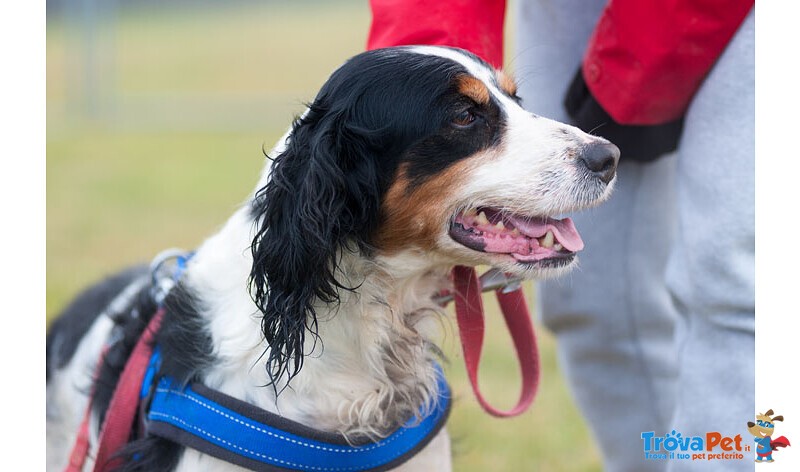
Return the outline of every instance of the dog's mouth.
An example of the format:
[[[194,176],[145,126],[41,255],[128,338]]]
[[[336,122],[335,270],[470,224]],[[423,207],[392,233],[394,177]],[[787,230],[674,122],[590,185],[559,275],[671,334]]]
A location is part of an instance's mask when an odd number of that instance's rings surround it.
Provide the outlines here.
[[[449,231],[450,238],[468,248],[479,252],[508,255],[521,264],[533,264],[544,267],[559,267],[569,264],[574,258],[576,252],[583,249],[584,244],[573,223],[570,218],[559,219],[537,216],[525,216],[490,207],[479,207],[457,213],[452,220]]]

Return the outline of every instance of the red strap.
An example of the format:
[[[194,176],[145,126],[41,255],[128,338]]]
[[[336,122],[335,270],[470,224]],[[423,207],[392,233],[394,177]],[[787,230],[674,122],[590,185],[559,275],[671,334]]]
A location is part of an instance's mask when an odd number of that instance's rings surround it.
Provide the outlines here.
[[[89,444],[89,428],[88,428],[91,410],[91,402],[87,407],[81,424],[71,453],[69,462],[63,472],[78,472],[82,471],[85,460],[88,454]]]
[[[165,310],[161,308],[156,312],[136,344],[124,368],[116,387],[107,411],[100,435],[94,470],[96,472],[112,470],[120,465],[113,455],[128,442],[138,407],[140,390],[153,348],[153,338],[160,326]],[[87,408],[82,422],[65,472],[78,472],[82,470],[89,450],[89,422],[91,414],[91,401]],[[105,350],[98,364],[98,372],[105,356]]]
[[[119,466],[119,459],[114,456],[129,440],[139,402],[139,396],[145,374],[153,349],[153,338],[160,326],[165,310],[161,307],[154,315],[142,334],[126,364],[119,380],[108,408],[100,435],[98,449],[95,464],[95,471],[109,471]]]
[[[484,398],[478,386],[478,373],[484,333],[484,322],[481,289],[476,271],[473,267],[456,266],[453,271],[455,291],[454,298],[457,318],[464,357],[468,375],[476,398],[486,412],[497,417],[515,416],[525,412],[534,400],[538,387],[540,372],[538,351],[533,326],[521,288],[508,293],[497,290],[496,293],[506,325],[510,332],[520,364],[522,379],[522,387],[518,402],[511,410],[501,411],[491,406]]]
[[[90,400],[86,407],[83,420],[82,419],[70,457],[69,464],[65,467],[64,472],[81,472],[90,448],[89,430],[89,426],[91,414],[91,399],[94,395],[94,387],[107,352],[108,346],[106,346],[101,353],[99,360],[95,368],[95,372],[92,383],[92,388],[89,397]]]

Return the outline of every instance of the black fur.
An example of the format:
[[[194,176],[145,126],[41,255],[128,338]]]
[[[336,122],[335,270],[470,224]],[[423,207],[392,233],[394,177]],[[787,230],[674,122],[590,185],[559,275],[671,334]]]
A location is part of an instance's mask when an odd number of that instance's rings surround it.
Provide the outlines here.
[[[165,314],[160,329],[155,338],[155,343],[160,347],[162,363],[157,376],[166,375],[183,384],[203,381],[202,372],[213,363],[214,355],[212,349],[211,339],[206,326],[199,313],[200,308],[194,294],[181,283],[172,289],[164,301]],[[118,454],[125,459],[117,472],[141,472],[171,470],[176,466],[184,447],[158,437],[148,436],[131,442]]]
[[[156,337],[156,343],[160,346],[162,361],[159,374],[169,376],[179,383],[184,385],[192,381],[202,382],[203,378],[203,372],[213,364],[215,357],[213,350],[211,337],[205,321],[200,315],[201,307],[197,298],[184,284],[179,283],[170,292],[164,301],[165,314],[160,331]]]
[[[480,150],[498,142],[503,121],[496,103],[480,106],[458,92],[456,78],[468,72],[459,63],[441,57],[411,53],[403,48],[365,52],[352,58],[334,73],[322,88],[305,115],[295,121],[285,151],[273,159],[271,181],[257,193],[251,208],[258,228],[252,244],[253,265],[250,277],[250,285],[255,303],[263,314],[262,328],[270,348],[266,369],[274,385],[284,374],[289,381],[302,368],[306,331],[317,337],[317,320],[313,302],[337,303],[339,290],[352,290],[359,282],[337,280],[338,258],[342,251],[357,251],[368,257],[373,251],[370,238],[379,224],[382,197],[403,162],[408,176],[416,184]],[[470,128],[453,126],[452,120],[465,109],[471,109],[478,118]]]
[[[68,364],[77,349],[78,345],[96,319],[122,290],[136,279],[145,275],[147,271],[146,266],[137,266],[111,276],[80,293],[58,316],[49,327],[46,342],[46,377],[48,382],[52,373]]]
[[[122,371],[136,343],[155,312],[157,307],[150,296],[150,285],[146,284],[136,295],[131,302],[122,312],[114,314],[115,326],[112,332],[113,343],[108,347],[94,385],[95,390],[91,400],[93,409],[100,419],[101,424]]]

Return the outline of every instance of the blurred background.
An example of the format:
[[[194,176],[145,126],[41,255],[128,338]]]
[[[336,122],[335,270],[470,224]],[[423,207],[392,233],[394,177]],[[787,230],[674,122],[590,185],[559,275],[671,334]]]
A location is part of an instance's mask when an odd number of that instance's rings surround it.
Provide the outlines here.
[[[364,49],[371,15],[366,0],[225,1],[191,0],[47,0],[47,275],[46,303],[48,323],[81,288],[129,264],[147,261],[166,247],[192,248],[214,232],[252,190],[265,160],[261,149],[269,150],[338,64]],[[558,370],[553,338],[537,323],[543,370],[538,399],[527,413],[514,419],[495,419],[484,413],[474,399],[465,375],[456,332],[452,330],[442,346],[451,361],[446,370],[457,399],[448,425],[453,441],[455,471],[600,471],[599,455]],[[496,406],[513,406],[519,391],[519,376],[512,346],[493,299],[487,298],[487,338],[481,370],[481,388]],[[535,307],[535,291],[530,284],[526,289]],[[512,41],[507,41],[506,57],[513,57]],[[513,35],[513,22],[508,22],[507,36]]]

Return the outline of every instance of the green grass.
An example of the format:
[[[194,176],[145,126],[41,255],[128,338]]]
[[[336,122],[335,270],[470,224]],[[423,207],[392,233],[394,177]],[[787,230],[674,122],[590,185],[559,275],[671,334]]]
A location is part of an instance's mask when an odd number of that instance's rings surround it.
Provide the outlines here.
[[[166,247],[193,248],[218,228],[253,188],[264,161],[262,146],[269,149],[338,63],[363,49],[369,22],[366,3],[302,3],[289,6],[278,2],[188,10],[191,3],[172,10],[122,10],[112,27],[103,25],[96,35],[103,49],[97,63],[103,73],[96,85],[97,105],[91,114],[85,109],[81,73],[81,34],[65,22],[53,17],[47,26],[47,278],[46,305],[48,321],[84,286],[126,265],[146,261]],[[540,326],[539,335],[543,372],[538,399],[530,411],[518,418],[502,420],[485,415],[471,395],[454,331],[443,342],[451,363],[446,368],[457,400],[449,423],[457,471],[583,471],[600,469],[599,457],[588,432],[567,391],[556,362],[554,341]],[[511,344],[496,309],[489,301],[487,342],[481,372],[481,387],[494,404],[509,407],[516,399],[519,379]]]

